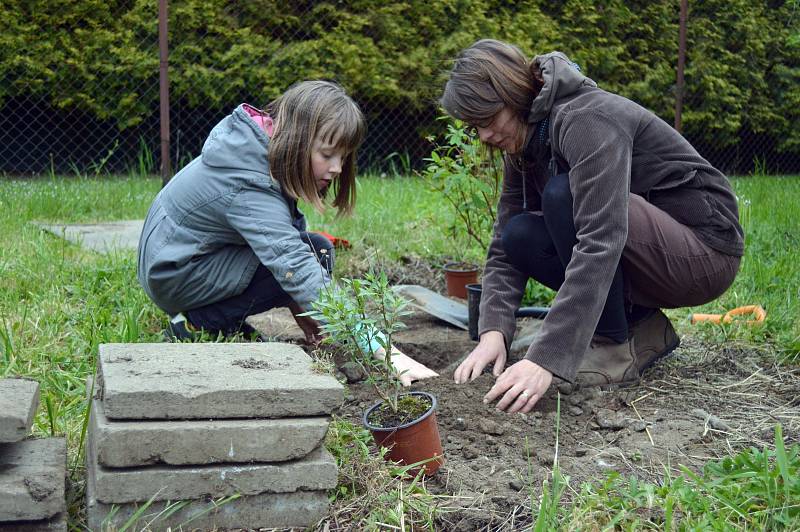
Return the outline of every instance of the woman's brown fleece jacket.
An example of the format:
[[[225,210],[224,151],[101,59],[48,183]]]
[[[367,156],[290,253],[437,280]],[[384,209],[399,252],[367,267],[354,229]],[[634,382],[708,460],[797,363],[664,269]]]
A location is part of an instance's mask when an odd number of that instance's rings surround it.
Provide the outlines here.
[[[736,198],[726,177],[706,161],[680,134],[651,112],[623,97],[599,89],[594,82],[580,73],[561,52],[535,57],[546,83],[533,103],[529,117],[530,131],[535,131],[538,123],[549,116],[549,137],[553,157],[568,168],[577,241],[565,273],[565,279],[540,330],[525,357],[566,380],[573,381],[599,320],[611,282],[627,239],[629,194],[640,195],[694,231],[700,239],[712,248],[728,255],[742,256],[744,247],[743,232],[739,224]],[[509,347],[515,331],[515,311],[520,305],[527,277],[512,266],[504,252],[500,236],[507,221],[523,210],[523,189],[527,194],[527,210],[540,210],[540,192],[547,177],[531,169],[546,166],[533,161],[515,162],[507,155],[503,188],[484,273],[478,332],[500,331]],[[530,134],[525,153],[538,139]]]

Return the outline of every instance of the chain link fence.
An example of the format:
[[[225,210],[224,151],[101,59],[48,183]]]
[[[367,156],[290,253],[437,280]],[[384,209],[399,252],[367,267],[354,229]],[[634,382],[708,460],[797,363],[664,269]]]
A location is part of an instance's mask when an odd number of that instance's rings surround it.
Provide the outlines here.
[[[49,51],[26,48],[26,53],[2,58],[6,67],[0,73],[0,176],[57,175],[156,174],[160,171],[158,5],[150,0],[131,15],[131,2],[112,2],[105,5],[103,22],[124,38],[121,45],[110,39],[84,51],[87,64],[65,52],[83,46],[78,22]],[[311,25],[319,23],[320,2],[264,2],[254,5],[230,3],[213,17],[237,18],[242,31],[234,36],[217,34],[204,23],[202,6],[190,8],[182,1],[170,2],[170,155],[173,172],[198,155],[209,130],[241,101],[263,107],[289,83],[282,80],[263,81],[257,75],[235,80],[236,70],[227,65],[227,54],[247,54],[248,39],[263,38],[266,31],[274,37],[276,46],[264,48],[277,56],[283,43],[305,39]],[[405,174],[420,166],[432,148],[425,136],[441,130],[435,100],[439,86],[422,90],[429,97],[410,106],[409,101],[365,96],[357,90],[350,90],[368,117],[368,136],[358,158],[361,171]],[[711,162],[729,173],[800,173],[800,148],[788,149],[777,145],[774,135],[742,130],[735,141],[715,142],[715,134],[687,127],[683,133]],[[713,87],[695,87],[688,78],[683,105],[684,124],[691,123],[692,112]],[[349,80],[339,79],[295,56],[296,66],[284,56],[283,72],[315,72],[318,77],[335,79],[347,85]],[[256,37],[248,28],[248,19],[255,25],[270,25],[257,7],[273,11],[279,19]],[[204,41],[225,39],[226,47],[210,57]],[[29,71],[30,63],[40,63],[47,53],[54,55],[50,68]],[[34,17],[19,1],[20,21]],[[673,123],[672,111],[661,112],[662,118]],[[59,61],[75,61],[63,73]],[[387,56],[382,59],[390,64],[403,58]],[[663,64],[662,68],[675,72],[675,64]],[[114,47],[123,45],[130,49],[124,54]],[[193,84],[202,84],[202,91],[192,91]],[[3,33],[16,31],[9,22]],[[445,71],[448,57],[442,57],[440,63]],[[275,59],[256,56],[256,62]],[[674,57],[677,62],[677,33]],[[52,17],[65,17],[54,11]],[[602,87],[604,79],[595,78]],[[36,38],[35,30],[27,38]]]

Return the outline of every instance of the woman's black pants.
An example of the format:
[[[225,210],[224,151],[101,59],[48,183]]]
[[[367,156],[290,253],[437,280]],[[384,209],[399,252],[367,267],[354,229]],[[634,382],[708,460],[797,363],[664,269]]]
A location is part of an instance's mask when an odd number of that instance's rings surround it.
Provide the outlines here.
[[[573,248],[577,242],[576,231],[573,218],[573,199],[569,185],[568,174],[563,173],[549,179],[542,194],[542,215],[526,211],[510,219],[501,233],[505,253],[514,266],[525,274],[546,286],[557,291],[564,281],[566,268],[570,260]],[[628,339],[628,320],[626,316],[623,273],[621,265],[618,265],[606,299],[605,305],[595,332],[621,344]]]

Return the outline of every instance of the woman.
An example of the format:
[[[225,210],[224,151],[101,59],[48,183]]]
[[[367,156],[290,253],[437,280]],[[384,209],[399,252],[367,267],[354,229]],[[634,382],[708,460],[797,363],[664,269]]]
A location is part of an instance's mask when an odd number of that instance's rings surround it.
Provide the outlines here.
[[[505,152],[503,190],[484,274],[479,327],[480,343],[453,374],[459,384],[475,378],[492,362],[497,381],[484,399],[485,403],[500,398],[496,408],[510,412],[529,412],[550,386],[553,376],[585,385],[615,385],[635,382],[645,368],[677,347],[679,340],[667,317],[658,309],[698,305],[719,297],[735,279],[744,246],[735,195],[725,176],[703,159],[683,137],[657,116],[630,100],[602,90],[560,51],[528,59],[514,46],[494,40],[480,40],[462,52],[454,64],[441,101],[448,113],[476,128],[483,143]],[[540,331],[523,360],[503,370],[515,327],[514,315],[529,277],[558,291]]]

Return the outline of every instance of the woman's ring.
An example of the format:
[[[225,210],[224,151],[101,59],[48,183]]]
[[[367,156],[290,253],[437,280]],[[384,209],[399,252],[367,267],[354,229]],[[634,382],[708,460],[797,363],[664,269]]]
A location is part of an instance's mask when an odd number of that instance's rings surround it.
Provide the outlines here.
[[[529,396],[530,395],[528,391],[526,390],[524,390],[520,395],[520,397],[527,399]]]

